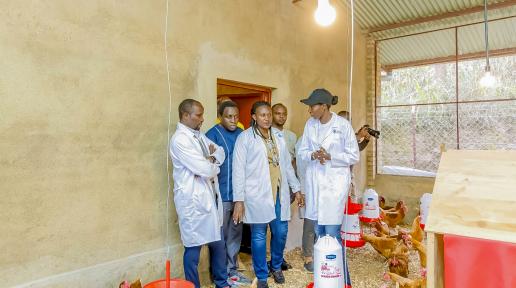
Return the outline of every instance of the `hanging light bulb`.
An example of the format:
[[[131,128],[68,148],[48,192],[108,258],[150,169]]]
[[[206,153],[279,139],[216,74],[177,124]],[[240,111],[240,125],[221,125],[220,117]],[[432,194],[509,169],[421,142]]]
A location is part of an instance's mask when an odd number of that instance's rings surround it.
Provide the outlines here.
[[[486,70],[484,75],[483,76],[480,80],[480,83],[481,87],[488,88],[493,87],[496,83],[496,78],[491,74],[490,67],[488,66],[486,66]]]
[[[487,6],[487,0],[484,0],[484,29],[485,43],[486,61],[485,72],[483,76],[480,80],[480,86],[486,88],[492,87],[494,86],[496,82],[496,78],[491,74],[489,60],[489,48],[488,27]]]
[[[328,26],[332,24],[335,20],[336,18],[336,11],[334,7],[332,7],[328,0],[318,0],[318,6],[314,14],[314,17],[317,23],[322,26]]]

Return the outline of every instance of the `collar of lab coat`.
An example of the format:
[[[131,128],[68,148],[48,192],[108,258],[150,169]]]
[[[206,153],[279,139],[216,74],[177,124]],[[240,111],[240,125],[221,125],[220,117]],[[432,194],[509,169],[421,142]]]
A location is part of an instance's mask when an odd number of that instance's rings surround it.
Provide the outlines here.
[[[337,118],[335,117],[341,117],[339,116],[334,112],[330,112],[332,116],[330,119],[329,123],[328,123],[332,128],[336,126],[336,122]],[[321,122],[321,125],[325,125],[326,124],[322,124]],[[320,122],[320,120],[318,120],[319,124]]]
[[[271,127],[271,130],[276,137],[282,137],[284,136],[283,131],[278,129],[274,127]]]
[[[321,124],[319,119],[311,118],[314,119],[313,123],[312,128],[314,131],[315,132],[320,125],[324,125],[328,124],[330,127],[331,128],[327,131],[327,135],[325,135],[321,138],[327,138],[331,133],[335,133],[336,130],[335,130],[338,126],[337,117],[341,117],[336,114],[337,113],[331,112],[332,116],[329,122],[325,124]]]
[[[199,137],[200,135],[200,131],[199,131],[192,129],[185,125],[179,122],[177,124],[177,130],[181,130],[184,131],[193,136],[195,136]]]

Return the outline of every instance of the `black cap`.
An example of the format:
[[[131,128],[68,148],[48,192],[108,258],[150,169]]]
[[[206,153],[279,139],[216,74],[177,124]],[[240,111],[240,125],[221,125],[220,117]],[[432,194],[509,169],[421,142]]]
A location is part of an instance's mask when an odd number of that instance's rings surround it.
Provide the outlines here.
[[[338,98],[338,97],[331,94],[328,90],[321,88],[314,90],[307,99],[299,100],[303,103],[310,106],[313,105],[320,104],[324,104],[333,105],[337,104]]]

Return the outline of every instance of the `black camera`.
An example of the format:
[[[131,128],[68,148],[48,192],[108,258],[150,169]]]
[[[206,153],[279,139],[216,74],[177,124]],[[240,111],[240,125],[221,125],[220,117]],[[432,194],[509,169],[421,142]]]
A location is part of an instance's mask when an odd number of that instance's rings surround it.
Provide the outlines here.
[[[380,136],[380,131],[376,130],[373,129],[368,126],[370,125],[364,125],[364,127],[368,133],[369,134],[374,137],[377,138],[381,137]]]

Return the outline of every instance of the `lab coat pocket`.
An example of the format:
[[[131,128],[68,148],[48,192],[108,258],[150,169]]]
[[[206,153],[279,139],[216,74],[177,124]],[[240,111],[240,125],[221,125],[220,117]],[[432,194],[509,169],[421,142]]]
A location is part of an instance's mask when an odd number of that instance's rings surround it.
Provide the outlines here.
[[[188,217],[193,215],[194,207],[192,199],[189,195],[185,194],[185,190],[182,188],[174,188],[174,201],[178,215],[180,215],[180,217]]]
[[[195,213],[199,215],[208,214],[211,210],[213,203],[212,197],[212,192],[209,186],[204,181],[200,179],[196,179],[197,184],[193,196],[193,202],[195,209]]]

